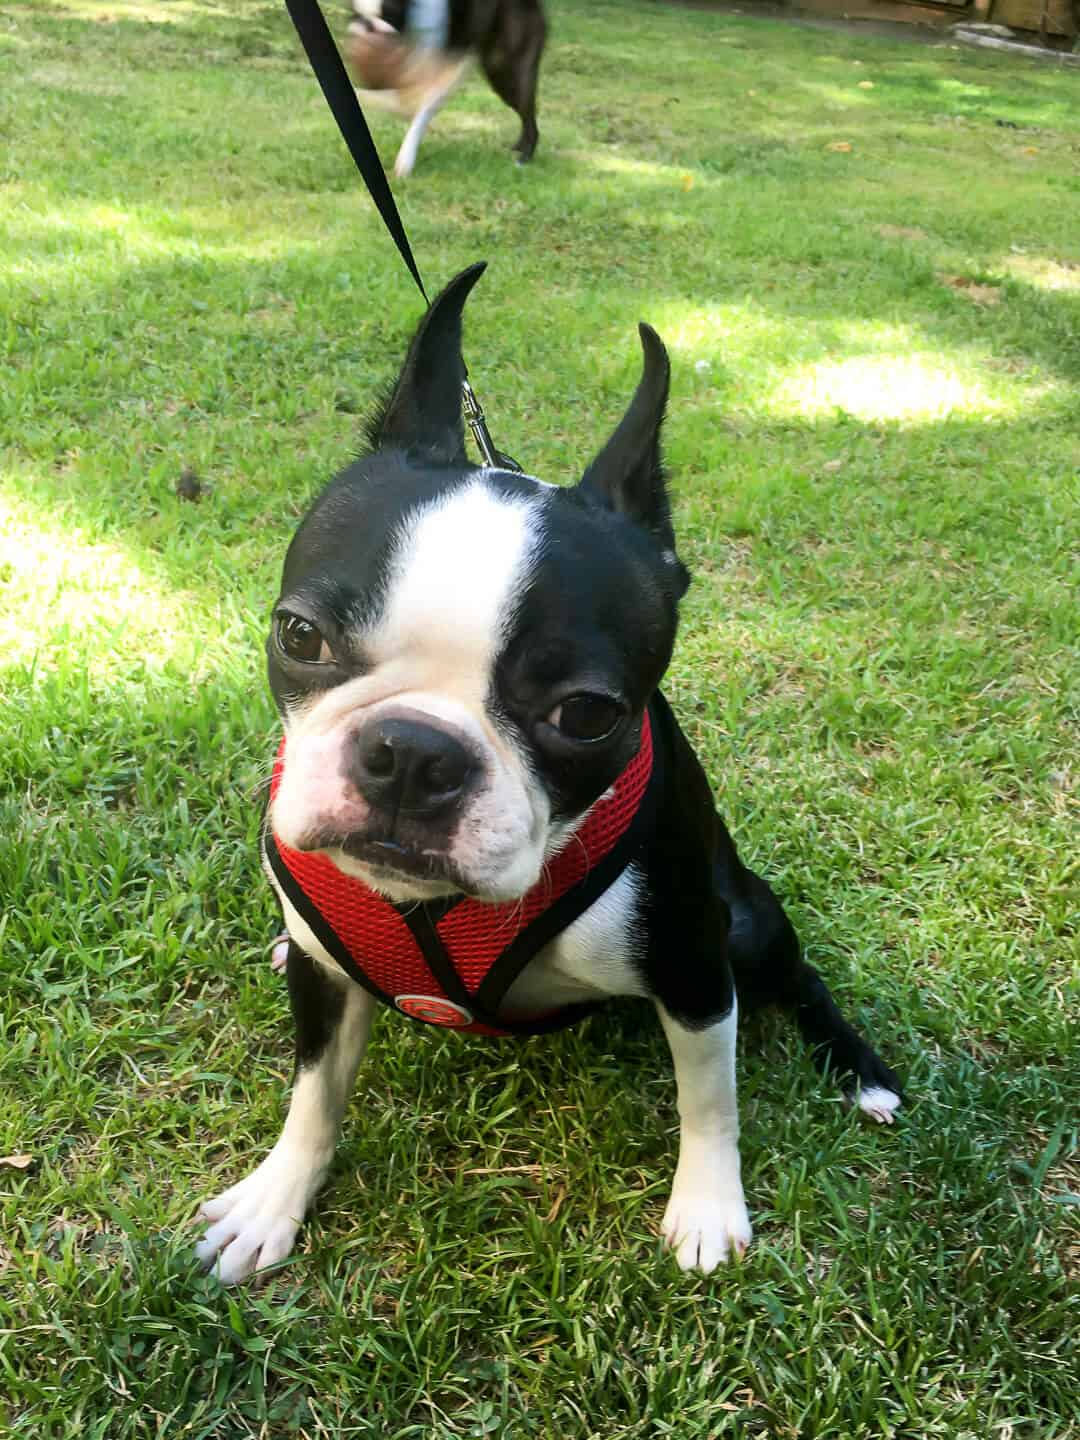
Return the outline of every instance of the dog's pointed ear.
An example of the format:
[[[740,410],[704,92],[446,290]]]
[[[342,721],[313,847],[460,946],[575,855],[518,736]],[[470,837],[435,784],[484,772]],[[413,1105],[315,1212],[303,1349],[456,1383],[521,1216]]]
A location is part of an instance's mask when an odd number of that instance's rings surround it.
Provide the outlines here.
[[[656,332],[644,322],[638,328],[644,354],[643,374],[627,411],[611,437],[586,470],[579,488],[603,505],[635,521],[654,534],[677,573],[677,588],[683,594],[689,579],[674,553],[674,535],[660,447],[660,436],[669,389],[670,366],[666,349]]]
[[[368,426],[368,437],[374,447],[393,446],[419,454],[437,463],[456,463],[466,461],[462,412],[462,385],[466,374],[461,350],[462,314],[466,299],[487,265],[482,261],[460,272],[435,299],[417,329],[401,372],[388,401]]]

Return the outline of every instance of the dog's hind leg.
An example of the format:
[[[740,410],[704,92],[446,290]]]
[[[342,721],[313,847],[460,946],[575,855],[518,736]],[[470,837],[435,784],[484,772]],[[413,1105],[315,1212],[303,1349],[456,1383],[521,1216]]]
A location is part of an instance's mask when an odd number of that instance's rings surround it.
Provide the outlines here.
[[[410,124],[396,158],[394,172],[398,178],[405,178],[411,174],[415,165],[418,149],[428,125],[441,108],[459,81],[467,65],[467,59],[445,59],[431,85],[425,92],[420,106]]]
[[[842,1014],[821,975],[801,958],[798,939],[783,909],[766,882],[733,859],[717,866],[718,888],[732,912],[727,951],[743,1009],[773,1003],[791,1011],[818,1067],[838,1077],[849,1100],[877,1122],[890,1124],[903,1096],[897,1077]]]
[[[536,101],[539,67],[546,37],[546,26],[542,12],[538,9],[525,15],[509,15],[503,23],[502,32],[495,39],[480,47],[480,63],[494,91],[521,119],[522,127],[519,137],[512,148],[517,154],[518,162],[524,164],[531,159],[538,143],[539,134],[536,119]]]
[[[201,1217],[210,1224],[196,1250],[199,1259],[226,1283],[236,1282],[283,1259],[291,1250],[299,1227],[329,1168],[348,1095],[367,1043],[375,999],[343,973],[316,962],[290,940],[286,968],[296,1032],[296,1071],[288,1114],[282,1134],[264,1161],[242,1181],[202,1206]]]

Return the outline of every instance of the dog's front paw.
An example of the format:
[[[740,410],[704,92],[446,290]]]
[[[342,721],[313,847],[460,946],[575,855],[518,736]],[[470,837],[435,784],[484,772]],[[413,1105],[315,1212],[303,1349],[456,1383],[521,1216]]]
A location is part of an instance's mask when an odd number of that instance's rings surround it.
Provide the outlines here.
[[[271,967],[275,974],[284,974],[287,969],[288,956],[290,941],[289,933],[285,932],[275,937],[270,946],[270,961]]]
[[[676,1187],[668,1204],[661,1226],[663,1236],[682,1270],[698,1269],[707,1274],[732,1255],[744,1253],[752,1239],[752,1229],[741,1191],[728,1197]]]
[[[200,1262],[227,1284],[237,1283],[285,1258],[291,1251],[310,1199],[317,1188],[322,1174],[275,1149],[252,1174],[201,1207],[200,1218],[211,1223],[195,1249]]]
[[[880,1086],[870,1086],[859,1089],[855,1102],[862,1112],[880,1124],[893,1124],[894,1114],[901,1104],[901,1097],[896,1091]]]

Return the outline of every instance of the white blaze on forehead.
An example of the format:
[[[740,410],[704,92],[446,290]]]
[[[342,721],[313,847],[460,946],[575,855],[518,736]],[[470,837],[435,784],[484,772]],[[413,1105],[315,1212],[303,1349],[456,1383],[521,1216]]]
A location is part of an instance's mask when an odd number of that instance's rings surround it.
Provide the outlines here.
[[[364,637],[364,646],[376,666],[406,666],[409,675],[401,677],[408,687],[430,689],[481,702],[487,693],[492,667],[531,572],[540,532],[541,497],[501,496],[476,479],[464,487],[412,512],[402,524],[391,565],[382,614]]]

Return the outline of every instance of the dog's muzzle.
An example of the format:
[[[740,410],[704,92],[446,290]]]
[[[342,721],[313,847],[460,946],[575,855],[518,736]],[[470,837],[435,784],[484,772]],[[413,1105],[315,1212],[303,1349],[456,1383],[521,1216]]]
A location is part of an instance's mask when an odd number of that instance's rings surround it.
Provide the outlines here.
[[[385,716],[368,721],[354,737],[346,757],[345,775],[376,813],[418,821],[445,820],[460,810],[480,767],[462,741],[448,731],[421,720],[403,716]]]

